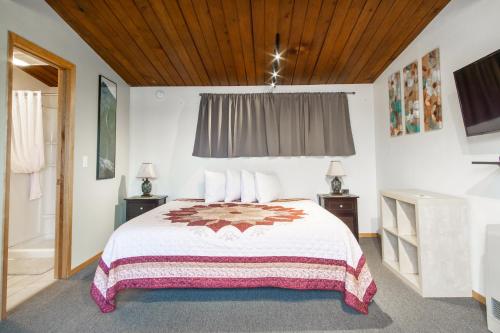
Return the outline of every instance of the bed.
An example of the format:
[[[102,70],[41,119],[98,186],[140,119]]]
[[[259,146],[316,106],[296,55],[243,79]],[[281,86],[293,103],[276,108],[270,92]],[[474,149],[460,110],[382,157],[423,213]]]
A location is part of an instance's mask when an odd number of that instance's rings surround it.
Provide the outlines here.
[[[115,297],[119,291],[131,288],[155,289],[160,288],[244,288],[273,287],[303,290],[333,290],[342,292],[345,304],[364,314],[368,314],[368,307],[377,289],[359,244],[351,232],[339,219],[310,200],[280,200],[265,204],[222,203],[206,204],[202,201],[185,199],[172,201],[133,219],[118,228],[111,236],[100,259],[91,288],[91,295],[102,312],[112,312],[116,306]]]

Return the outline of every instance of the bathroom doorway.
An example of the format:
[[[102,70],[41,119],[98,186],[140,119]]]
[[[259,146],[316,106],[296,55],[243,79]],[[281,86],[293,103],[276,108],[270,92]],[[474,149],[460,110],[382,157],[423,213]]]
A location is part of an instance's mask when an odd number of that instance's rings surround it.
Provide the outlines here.
[[[3,238],[2,291],[2,319],[6,318],[6,313],[58,279],[67,278],[70,274],[71,260],[71,226],[73,159],[73,96],[75,73],[74,65],[44,49],[13,33],[9,33],[8,106],[7,145]]]

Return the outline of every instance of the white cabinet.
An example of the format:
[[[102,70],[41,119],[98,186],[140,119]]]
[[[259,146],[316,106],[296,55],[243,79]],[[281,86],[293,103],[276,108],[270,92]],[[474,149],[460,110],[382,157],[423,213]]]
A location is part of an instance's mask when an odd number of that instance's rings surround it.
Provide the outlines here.
[[[380,197],[382,224],[382,251],[383,263],[393,272],[423,297],[471,297],[471,292],[470,252],[469,245],[469,227],[467,221],[467,207],[464,199],[436,193],[416,190],[383,190]]]

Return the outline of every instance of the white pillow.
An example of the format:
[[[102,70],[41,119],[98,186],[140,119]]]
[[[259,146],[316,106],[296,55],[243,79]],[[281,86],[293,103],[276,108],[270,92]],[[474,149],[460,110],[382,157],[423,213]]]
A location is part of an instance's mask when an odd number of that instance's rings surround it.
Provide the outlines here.
[[[262,173],[256,172],[255,175],[255,179],[256,197],[259,203],[265,203],[270,202],[274,200],[279,199],[281,190],[279,179],[274,175],[270,175]]]
[[[224,173],[218,172],[205,171],[205,203],[212,203],[217,202],[224,201],[225,197],[226,178]]]
[[[250,172],[246,170],[241,170],[241,202],[244,203],[249,203],[254,202],[256,201],[255,180],[254,175]]]
[[[238,171],[230,170],[226,170],[226,177],[225,198],[224,202],[231,202],[237,200],[241,198],[241,185],[240,187],[241,179],[240,172]]]

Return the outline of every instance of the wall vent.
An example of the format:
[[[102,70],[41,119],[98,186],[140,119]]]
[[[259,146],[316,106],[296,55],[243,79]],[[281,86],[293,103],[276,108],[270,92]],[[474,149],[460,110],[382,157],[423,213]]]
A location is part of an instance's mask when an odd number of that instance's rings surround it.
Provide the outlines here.
[[[491,299],[492,305],[492,313],[495,318],[499,320],[500,320],[500,301],[499,301],[492,297]]]

